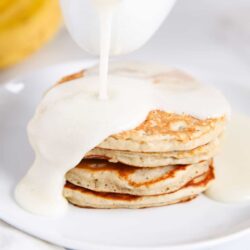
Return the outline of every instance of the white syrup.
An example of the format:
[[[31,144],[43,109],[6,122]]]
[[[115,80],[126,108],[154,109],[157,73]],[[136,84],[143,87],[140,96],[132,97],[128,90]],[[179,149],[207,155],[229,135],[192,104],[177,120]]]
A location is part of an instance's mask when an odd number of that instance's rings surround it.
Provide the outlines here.
[[[116,12],[117,5],[122,1],[120,0],[93,0],[94,4],[99,16],[100,38],[100,49],[99,72],[99,98],[102,100],[108,99],[107,87],[108,77],[108,69],[111,39],[112,20],[115,10]]]
[[[234,114],[232,118],[226,131],[225,137],[222,145],[222,149],[220,153],[215,159],[214,163],[216,172],[216,178],[210,188],[206,191],[206,195],[211,198],[218,201],[225,202],[237,202],[250,201],[250,132],[250,117],[244,115],[238,114]]]

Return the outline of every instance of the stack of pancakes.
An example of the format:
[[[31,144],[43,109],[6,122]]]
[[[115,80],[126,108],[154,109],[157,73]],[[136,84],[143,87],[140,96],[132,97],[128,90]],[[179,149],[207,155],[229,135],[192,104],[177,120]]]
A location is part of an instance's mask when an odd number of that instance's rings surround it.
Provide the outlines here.
[[[205,190],[214,178],[212,160],[212,158],[217,151],[219,143],[219,138],[224,129],[225,121],[224,117],[213,119],[200,120],[188,115],[180,115],[167,113],[163,111],[156,110],[149,113],[148,117],[141,125],[134,129],[110,136],[99,145],[85,155],[81,163],[66,174],[66,178],[67,182],[64,189],[64,195],[71,203],[81,207],[108,208],[140,208],[167,205],[190,200]]]

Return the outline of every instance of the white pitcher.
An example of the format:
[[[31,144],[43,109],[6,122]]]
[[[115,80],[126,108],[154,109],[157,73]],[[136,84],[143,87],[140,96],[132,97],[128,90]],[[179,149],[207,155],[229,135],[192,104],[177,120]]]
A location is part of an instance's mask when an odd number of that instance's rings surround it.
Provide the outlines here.
[[[92,54],[100,54],[100,17],[97,9],[95,3],[97,1],[104,3],[104,4],[109,1],[117,1],[117,5],[112,18],[111,36],[110,51],[110,55],[117,55],[129,53],[139,48],[149,40],[156,31],[167,16],[172,8],[176,0],[60,0],[66,25],[73,38],[81,48]]]

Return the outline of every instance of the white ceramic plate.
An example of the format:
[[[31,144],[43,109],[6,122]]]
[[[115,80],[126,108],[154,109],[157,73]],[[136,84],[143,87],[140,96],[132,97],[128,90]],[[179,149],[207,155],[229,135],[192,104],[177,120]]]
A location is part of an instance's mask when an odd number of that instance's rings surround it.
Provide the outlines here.
[[[93,62],[79,62],[55,66],[50,68],[31,73],[4,85],[0,86],[0,189],[1,193],[0,208],[0,218],[18,228],[47,241],[70,248],[87,250],[96,249],[185,249],[208,246],[234,238],[248,231],[250,227],[250,204],[220,204],[202,196],[189,203],[185,203],[166,207],[136,210],[104,210],[82,209],[71,206],[67,214],[60,218],[48,218],[36,216],[26,212],[17,206],[13,198],[13,190],[18,181],[28,169],[33,159],[33,153],[28,143],[26,133],[26,124],[31,117],[44,91],[62,76],[93,64]],[[250,89],[228,85],[220,86],[236,109],[247,111],[245,107],[250,107]]]

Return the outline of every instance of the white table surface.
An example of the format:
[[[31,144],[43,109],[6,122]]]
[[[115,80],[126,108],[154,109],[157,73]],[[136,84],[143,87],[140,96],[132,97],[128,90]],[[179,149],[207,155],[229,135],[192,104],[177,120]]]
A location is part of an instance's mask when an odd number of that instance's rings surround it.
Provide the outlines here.
[[[241,85],[250,85],[250,0],[179,0],[171,15],[150,42],[140,50],[130,55],[122,57],[118,59],[130,60],[132,59],[163,63],[168,65],[180,67],[187,70],[206,82],[228,84],[233,83]],[[75,60],[81,60],[85,58],[91,58],[91,56],[80,50],[71,39],[63,27],[55,39],[38,52],[20,64],[7,70],[0,71],[0,82],[4,82],[18,75],[57,63],[60,63]],[[208,249],[219,250],[250,249],[250,234],[230,242],[216,247]]]

